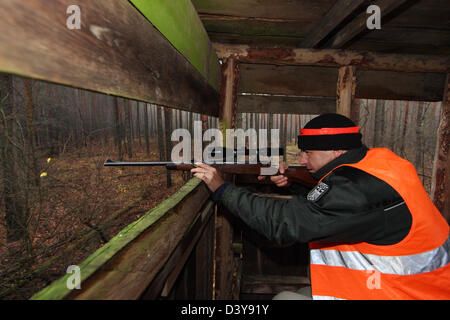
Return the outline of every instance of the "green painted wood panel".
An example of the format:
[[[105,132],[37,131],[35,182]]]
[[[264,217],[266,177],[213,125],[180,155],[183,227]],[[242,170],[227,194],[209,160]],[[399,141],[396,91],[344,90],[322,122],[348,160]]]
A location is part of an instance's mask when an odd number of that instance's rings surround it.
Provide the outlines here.
[[[203,25],[195,9],[190,0],[129,0],[173,45],[176,49],[186,57],[190,62],[207,80],[216,90],[219,90],[220,74],[220,64]]]

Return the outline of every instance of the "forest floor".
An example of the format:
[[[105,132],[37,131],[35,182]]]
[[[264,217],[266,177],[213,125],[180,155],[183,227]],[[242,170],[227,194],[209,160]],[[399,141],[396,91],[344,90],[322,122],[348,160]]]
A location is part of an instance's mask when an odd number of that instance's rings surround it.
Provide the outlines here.
[[[30,189],[29,226],[30,241],[6,242],[6,224],[2,212],[0,223],[0,299],[27,299],[66,273],[68,266],[78,265],[128,225],[136,220],[174,193],[187,181],[181,172],[171,171],[172,186],[167,188],[167,170],[163,167],[103,167],[104,160],[111,157],[116,160],[116,149],[111,143],[65,153],[56,157],[41,159],[41,173],[39,188]],[[144,146],[134,142],[132,159],[124,158],[123,161],[159,161],[159,154],[153,151],[147,156]],[[298,150],[296,146],[287,146],[288,163],[298,163],[296,157]],[[153,140],[150,150],[158,150],[157,143]]]
[[[124,228],[174,193],[185,183],[181,172],[171,172],[172,186],[167,189],[166,180],[166,169],[162,167],[103,167],[105,159],[112,156],[107,152],[116,149],[111,146],[96,146],[95,153],[89,150],[69,152],[54,158],[42,160],[44,169],[42,170],[39,188],[35,188],[30,207],[29,228],[30,242],[19,241],[6,244],[6,232],[3,212],[1,216],[0,231],[0,299],[27,299],[52,282],[65,274],[68,266],[79,264]],[[132,158],[123,161],[159,161],[159,154],[152,152],[147,156],[145,148],[135,144]],[[150,150],[158,150],[155,142]]]

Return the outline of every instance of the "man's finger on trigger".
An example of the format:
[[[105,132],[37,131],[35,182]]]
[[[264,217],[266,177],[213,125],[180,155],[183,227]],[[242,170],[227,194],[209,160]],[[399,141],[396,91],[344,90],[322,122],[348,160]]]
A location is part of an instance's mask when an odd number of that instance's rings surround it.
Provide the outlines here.
[[[191,169],[191,172],[194,173],[205,173],[206,171],[205,169],[198,167],[199,168],[195,168]]]
[[[197,167],[205,169],[211,169],[212,167],[204,163],[199,162],[195,164]]]

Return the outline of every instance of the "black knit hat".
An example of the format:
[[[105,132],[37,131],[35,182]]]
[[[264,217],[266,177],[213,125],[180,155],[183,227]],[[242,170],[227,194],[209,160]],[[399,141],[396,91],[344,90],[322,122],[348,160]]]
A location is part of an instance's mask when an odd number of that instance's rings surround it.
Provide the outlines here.
[[[361,147],[362,145],[361,138],[362,136],[358,128],[353,121],[342,115],[332,113],[328,113],[319,116],[309,121],[301,131],[298,137],[298,147],[302,150],[347,150]]]

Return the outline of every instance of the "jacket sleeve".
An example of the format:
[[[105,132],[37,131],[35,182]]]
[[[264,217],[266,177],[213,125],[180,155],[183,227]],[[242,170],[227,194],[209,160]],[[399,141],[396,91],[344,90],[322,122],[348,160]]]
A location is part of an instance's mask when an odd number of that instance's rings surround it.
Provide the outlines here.
[[[268,239],[281,245],[296,242],[325,241],[367,241],[380,236],[384,231],[384,217],[382,208],[368,208],[366,198],[346,177],[335,177],[329,182],[329,188],[319,201],[311,201],[300,195],[295,196],[289,200],[281,200],[261,197],[246,190],[230,184],[222,190],[220,198],[215,200],[223,204],[231,212],[240,218],[249,226]]]

